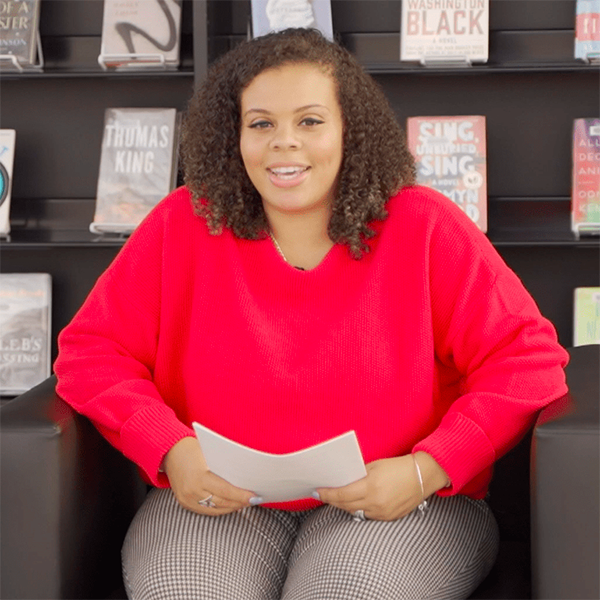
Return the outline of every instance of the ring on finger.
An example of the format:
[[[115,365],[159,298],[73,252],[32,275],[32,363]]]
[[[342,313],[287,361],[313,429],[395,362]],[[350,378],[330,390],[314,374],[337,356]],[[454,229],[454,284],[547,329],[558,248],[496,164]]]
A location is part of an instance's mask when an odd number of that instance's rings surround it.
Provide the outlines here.
[[[213,495],[214,494],[210,494],[205,498],[203,499],[198,501],[198,504],[206,508],[215,508],[216,504],[212,501]]]
[[[358,522],[367,520],[367,518],[365,515],[364,510],[361,509],[357,510],[353,513],[353,520]]]

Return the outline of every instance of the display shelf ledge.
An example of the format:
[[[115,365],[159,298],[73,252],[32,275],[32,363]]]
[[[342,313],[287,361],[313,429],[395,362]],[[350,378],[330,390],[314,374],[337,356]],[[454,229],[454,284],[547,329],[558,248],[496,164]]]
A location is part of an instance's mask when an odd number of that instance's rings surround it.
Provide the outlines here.
[[[43,72],[27,73],[18,73],[7,71],[1,72],[2,79],[41,78],[61,78],[76,77],[80,78],[95,77],[125,77],[129,78],[152,77],[193,77],[194,73],[192,52],[193,42],[191,35],[183,35],[181,41],[180,64],[177,69],[143,68],[119,71],[113,70],[104,71],[98,63],[101,41],[100,36],[42,36],[42,45],[44,53],[45,63]]]
[[[101,237],[89,231],[89,225],[93,218],[95,207],[95,199],[19,199],[14,202],[11,214],[11,235],[9,241],[0,241],[1,250],[14,250],[24,248],[73,247],[120,247],[127,238]],[[600,236],[588,236],[577,239],[571,230],[570,197],[491,197],[488,202],[488,237],[494,246],[557,246],[591,248],[600,248]]]
[[[416,63],[400,62],[400,32],[378,33],[342,33],[340,37],[342,44],[353,53],[368,72],[374,74],[415,74],[436,75],[440,74],[513,73],[589,71],[600,73],[600,67],[574,58],[574,30],[555,30],[547,31],[525,30],[523,31],[490,31],[489,60],[485,63],[475,63],[471,66],[463,67],[422,66]],[[209,39],[209,56],[211,61],[243,41],[247,37],[240,35],[220,35]]]

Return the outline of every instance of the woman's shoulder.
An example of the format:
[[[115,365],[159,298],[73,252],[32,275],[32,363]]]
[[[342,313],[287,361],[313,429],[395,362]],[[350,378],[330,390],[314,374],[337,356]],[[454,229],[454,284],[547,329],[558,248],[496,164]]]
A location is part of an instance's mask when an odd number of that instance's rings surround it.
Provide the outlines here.
[[[472,256],[475,253],[495,262],[497,254],[488,238],[457,204],[439,192],[429,187],[416,185],[403,188],[395,196],[391,197],[387,205],[389,226],[390,230],[400,230],[411,237],[414,242],[437,248],[441,253],[448,252],[455,254],[463,252]]]
[[[403,218],[424,219],[430,221],[442,217],[454,218],[460,221],[466,220],[467,222],[471,221],[456,204],[443,194],[429,187],[418,185],[404,187],[396,194],[390,198],[387,204],[388,211],[392,217]]]
[[[181,186],[172,191],[155,206],[150,212],[139,228],[144,229],[160,229],[165,236],[176,235],[180,236],[193,229],[196,236],[203,230],[207,230],[206,221],[200,216],[196,214],[192,200],[192,196],[189,190],[186,186]]]

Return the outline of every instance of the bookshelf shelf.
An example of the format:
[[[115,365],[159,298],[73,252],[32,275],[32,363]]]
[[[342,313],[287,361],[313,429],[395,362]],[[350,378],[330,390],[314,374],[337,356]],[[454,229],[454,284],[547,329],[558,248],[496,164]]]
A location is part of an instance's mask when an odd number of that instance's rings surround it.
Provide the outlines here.
[[[88,230],[94,211],[94,199],[22,199],[16,200],[11,223],[11,241],[0,241],[0,251],[10,251],[25,248],[78,247],[90,248],[97,247],[120,248],[126,238],[99,237]],[[570,229],[570,199],[566,197],[536,198],[526,197],[515,198],[506,197],[502,198],[490,198],[488,203],[490,228],[487,235],[495,247],[511,246],[515,247],[540,246],[600,248],[600,236],[589,236],[577,239]]]

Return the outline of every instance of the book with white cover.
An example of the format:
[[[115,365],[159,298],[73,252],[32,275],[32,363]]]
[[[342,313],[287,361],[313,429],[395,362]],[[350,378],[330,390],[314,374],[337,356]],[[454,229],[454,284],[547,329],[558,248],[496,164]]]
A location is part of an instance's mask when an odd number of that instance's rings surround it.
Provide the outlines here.
[[[237,487],[254,492],[266,502],[283,502],[310,497],[314,490],[321,487],[339,487],[347,485],[366,476],[366,470],[355,432],[351,431],[312,447],[288,454],[272,454],[249,448],[225,437],[194,421],[193,426],[209,470]]]
[[[50,358],[51,350],[51,276],[46,273],[17,273],[11,274],[1,273],[0,278],[0,394],[5,395],[15,395],[25,392],[50,376],[51,370]]]
[[[251,0],[252,24],[252,33],[255,38],[271,32],[279,31],[288,28],[312,28],[320,30],[324,36],[333,41],[333,33],[331,4],[330,0]]]
[[[0,55],[4,57],[13,57],[22,66],[30,66],[35,63],[37,56],[37,42],[40,12],[40,0],[3,0],[0,4]]]
[[[104,0],[104,7],[101,46],[99,61],[102,66],[121,70],[153,67],[178,68],[180,60],[181,9],[181,0]]]
[[[573,345],[578,346],[596,344],[600,344],[600,287],[580,287],[575,289],[574,294],[574,310]]]
[[[400,49],[400,61],[437,62],[487,62],[489,55],[489,0],[401,0]]]
[[[16,135],[16,131],[12,129],[0,129],[0,237],[6,237],[10,232],[10,211],[14,157]]]
[[[179,123],[177,111],[173,108],[110,108],[105,110],[105,122],[98,179],[95,216],[89,228],[92,233],[106,233],[129,234],[134,230],[156,204],[174,188],[176,181],[177,146]]]

